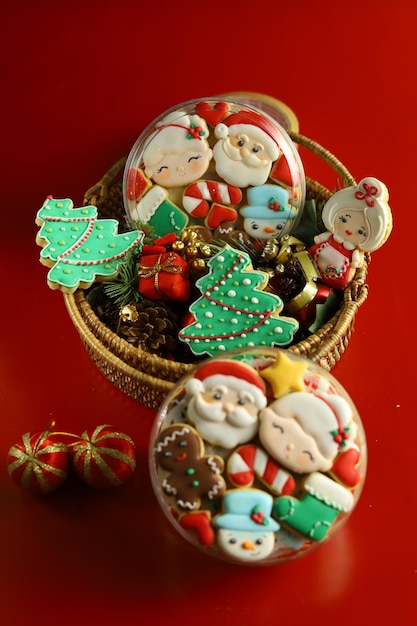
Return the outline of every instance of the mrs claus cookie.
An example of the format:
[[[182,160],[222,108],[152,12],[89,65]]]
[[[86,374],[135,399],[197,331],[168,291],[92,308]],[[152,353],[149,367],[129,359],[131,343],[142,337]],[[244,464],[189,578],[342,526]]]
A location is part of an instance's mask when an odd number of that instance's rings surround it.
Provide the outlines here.
[[[162,509],[176,530],[194,546],[217,558],[244,564],[274,564],[306,554],[331,537],[346,520],[358,501],[366,474],[366,443],[361,419],[350,397],[333,376],[310,361],[279,349],[255,348],[229,352],[224,358],[214,357],[202,362],[178,382],[165,401],[156,419],[151,437],[150,467],[153,486]]]
[[[322,212],[322,220],[328,230],[316,236],[314,245],[310,247],[309,252],[317,269],[320,281],[336,289],[344,289],[353,276],[357,268],[363,265],[364,252],[370,252],[376,250],[384,244],[392,231],[392,218],[391,211],[388,201],[389,197],[387,188],[381,181],[372,177],[368,177],[361,180],[357,186],[349,187],[337,192],[326,202]]]

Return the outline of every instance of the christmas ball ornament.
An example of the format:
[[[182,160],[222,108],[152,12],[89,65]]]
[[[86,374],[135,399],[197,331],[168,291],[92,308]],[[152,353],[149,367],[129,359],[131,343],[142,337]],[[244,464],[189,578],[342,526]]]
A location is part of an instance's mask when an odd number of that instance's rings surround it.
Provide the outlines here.
[[[244,565],[273,565],[305,555],[333,537],[346,522],[358,502],[366,476],[367,458],[365,432],[357,410],[347,392],[330,373],[311,361],[281,349],[259,348],[229,351],[221,357],[213,357],[201,362],[178,381],[167,396],[155,420],[150,441],[150,473],[155,494],[168,520],[182,538],[199,550],[221,560]]]
[[[92,487],[98,489],[106,489],[120,486],[131,476],[136,466],[136,450],[133,440],[126,434],[109,425],[101,425],[92,430],[84,431],[81,436],[80,441],[71,447],[71,456],[75,471],[82,480]]]
[[[18,442],[9,449],[8,456],[8,474],[18,486],[26,491],[36,495],[46,494],[54,491],[64,482],[68,474],[68,462],[69,456],[67,446],[63,443],[54,440],[54,434],[47,430],[41,433],[25,433]]]

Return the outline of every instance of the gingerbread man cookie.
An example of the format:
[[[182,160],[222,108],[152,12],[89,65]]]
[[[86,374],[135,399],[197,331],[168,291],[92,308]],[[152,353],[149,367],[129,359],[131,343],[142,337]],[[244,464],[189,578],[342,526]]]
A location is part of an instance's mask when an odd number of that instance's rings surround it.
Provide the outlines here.
[[[183,511],[194,511],[200,507],[202,497],[206,497],[210,500],[215,500],[221,497],[225,490],[225,482],[221,475],[225,463],[219,456],[211,455],[204,455],[204,446],[201,438],[193,428],[185,424],[175,424],[163,430],[155,442],[154,451],[157,462],[161,468],[169,472],[168,476],[163,480],[162,487],[166,494],[174,497],[177,507]]]

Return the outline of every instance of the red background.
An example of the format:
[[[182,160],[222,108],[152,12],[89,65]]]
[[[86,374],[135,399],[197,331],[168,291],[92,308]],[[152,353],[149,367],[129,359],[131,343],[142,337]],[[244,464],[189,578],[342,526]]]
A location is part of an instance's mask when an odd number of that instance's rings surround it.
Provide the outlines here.
[[[289,2],[241,0],[177,3],[166,0],[156,2],[92,0],[65,2],[26,0],[3,7],[1,21],[1,241],[0,540],[0,614],[4,625],[43,624],[181,624],[185,623],[250,625],[271,623],[316,624],[416,623],[417,527],[415,472],[416,451],[414,262],[417,107],[414,2],[405,0],[353,0],[346,4],[325,0]],[[148,439],[154,413],[120,393],[92,364],[65,310],[62,294],[48,289],[36,242],[35,214],[47,195],[72,198],[79,207],[86,189],[129,149],[144,126],[165,109],[184,100],[236,90],[260,91],[284,101],[296,112],[302,133],[316,140],[338,156],[357,179],[372,174],[388,185],[395,228],[387,244],[373,256],[369,272],[370,296],[357,315],[355,332],[346,352],[333,372],[358,405],[367,433],[369,452],[368,478],[357,508],[338,535],[306,558],[276,567],[249,569],[215,561],[186,546],[172,533],[153,496],[147,469]],[[99,493],[73,480],[49,497],[37,498],[21,492],[7,476],[7,451],[24,432],[42,430],[54,418],[58,429],[79,432],[102,423],[112,423],[132,436],[138,448],[138,467],[133,477],[122,488]],[[327,174],[314,164],[308,172],[326,182]]]

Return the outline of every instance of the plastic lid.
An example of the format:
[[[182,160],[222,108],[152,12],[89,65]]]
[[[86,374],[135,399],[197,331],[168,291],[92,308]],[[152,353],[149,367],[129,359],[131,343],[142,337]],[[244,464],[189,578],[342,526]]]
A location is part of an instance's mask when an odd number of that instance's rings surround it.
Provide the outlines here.
[[[226,224],[257,239],[277,239],[294,231],[301,217],[305,196],[305,179],[303,167],[295,145],[284,128],[269,114],[255,107],[228,97],[190,100],[164,112],[149,125],[136,141],[128,157],[123,182],[123,196],[128,221],[152,226],[159,237],[173,232],[179,234],[188,225],[203,225],[215,233],[218,228]]]

